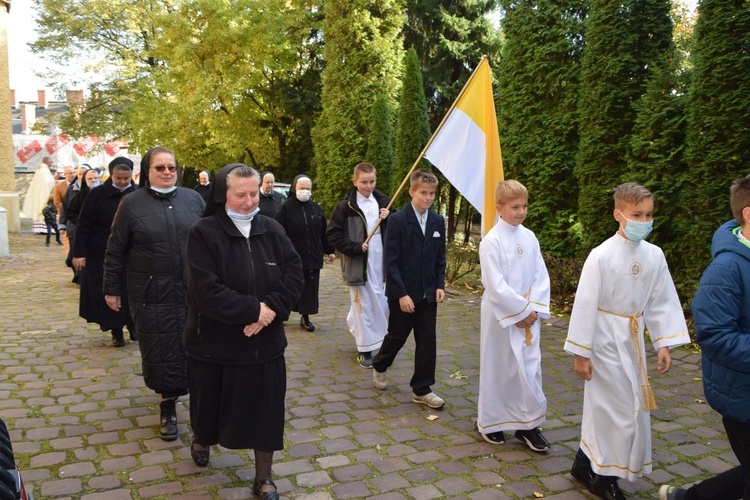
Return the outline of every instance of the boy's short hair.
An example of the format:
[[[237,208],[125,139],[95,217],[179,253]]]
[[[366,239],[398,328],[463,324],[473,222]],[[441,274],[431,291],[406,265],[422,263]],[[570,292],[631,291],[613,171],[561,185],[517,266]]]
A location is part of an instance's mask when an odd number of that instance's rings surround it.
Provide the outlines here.
[[[528,189],[522,184],[515,180],[508,180],[498,183],[495,192],[495,204],[503,204],[511,200],[522,198],[528,199]]]
[[[628,182],[617,186],[614,191],[614,200],[615,208],[622,208],[624,204],[628,203],[636,205],[648,198],[653,198],[653,193],[645,187],[636,183]]]
[[[422,169],[417,169],[411,174],[410,179],[410,189],[417,189],[420,183],[424,184],[433,185],[437,185],[438,181],[437,177],[432,173],[426,170]]]
[[[353,181],[357,180],[360,174],[365,173],[376,173],[376,169],[372,164],[363,162],[358,164],[354,167],[352,179]]]
[[[730,189],[731,197],[731,206],[732,212],[737,222],[742,226],[744,226],[744,219],[742,213],[745,207],[750,207],[750,175],[734,181]]]

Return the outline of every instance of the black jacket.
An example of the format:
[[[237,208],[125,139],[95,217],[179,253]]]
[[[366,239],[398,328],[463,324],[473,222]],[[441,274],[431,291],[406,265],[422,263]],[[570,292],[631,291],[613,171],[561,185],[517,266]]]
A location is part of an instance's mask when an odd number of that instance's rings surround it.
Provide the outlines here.
[[[165,196],[147,187],[138,190],[122,199],[114,219],[105,255],[103,292],[108,295],[120,295],[122,270],[127,267],[127,281],[129,305],[138,333],[144,379],[147,387],[157,392],[174,396],[187,393],[187,378],[185,356],[182,339],[187,309],[184,273],[185,244],[190,226],[202,217],[205,202],[195,190],[180,187]]]
[[[44,222],[50,224],[57,222],[57,209],[53,202],[48,202],[44,209],[42,210],[42,214],[44,218]]]
[[[351,286],[363,286],[367,281],[367,254],[362,251],[362,245],[368,235],[365,215],[357,204],[357,191],[355,187],[348,192],[345,199],[336,206],[331,216],[326,234],[328,241],[340,252],[342,273],[344,281]],[[389,202],[389,197],[376,189],[372,194],[378,204],[379,208],[386,208]],[[379,227],[384,242],[386,223],[388,219],[383,219]]]
[[[281,206],[274,217],[284,228],[295,249],[301,258],[303,269],[321,269],[323,265],[323,259],[325,255],[334,253],[335,249],[329,242],[326,237],[327,221],[324,213],[318,204],[313,201],[301,202],[296,198],[295,189],[297,179],[302,176],[297,176],[291,185],[289,198]]]
[[[267,195],[260,191],[259,196],[259,214],[272,218],[274,218],[276,213],[281,205],[283,201],[282,195],[276,191],[272,190],[270,194]]]
[[[390,299],[397,300],[409,294],[415,304],[420,302],[425,298],[429,302],[436,302],[436,289],[445,289],[445,272],[446,266],[445,247],[446,243],[444,218],[433,211],[428,211],[425,234],[423,234],[411,203],[408,203],[403,209],[389,216],[388,232],[385,239],[385,253],[387,268],[386,294]]]
[[[287,344],[283,323],[288,317],[302,290],[303,276],[300,260],[281,226],[274,220],[258,214],[253,219],[249,238],[244,238],[224,210],[217,210],[213,215],[205,217],[192,226],[188,236],[186,275],[189,301],[187,321],[184,338],[187,355],[193,358],[225,364],[262,364],[282,355]],[[256,322],[260,312],[260,302],[266,303],[276,314],[274,321],[257,334],[250,337],[244,335],[243,326]]]

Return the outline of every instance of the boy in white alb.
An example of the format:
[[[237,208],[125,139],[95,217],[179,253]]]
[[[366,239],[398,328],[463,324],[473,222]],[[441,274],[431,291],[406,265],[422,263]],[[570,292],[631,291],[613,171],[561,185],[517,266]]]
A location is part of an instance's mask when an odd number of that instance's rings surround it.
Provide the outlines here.
[[[496,224],[481,241],[479,252],[484,290],[481,306],[480,369],[477,429],[486,441],[495,444],[505,443],[504,431],[514,430],[516,436],[534,451],[549,450],[549,444],[538,428],[546,419],[547,401],[542,389],[540,338],[540,319],[549,318],[550,281],[541,253],[539,244],[533,232],[521,225],[527,216],[528,190],[518,181],[508,180],[498,184],[495,195],[497,212],[501,216]]]
[[[647,372],[644,328],[648,328],[652,344],[657,353],[657,372],[664,375],[671,367],[669,348],[690,343],[681,305],[664,256],[660,248],[643,240],[652,229],[654,205],[652,192],[632,182],[617,187],[614,193],[615,208],[613,215],[620,225],[616,234],[591,251],[583,267],[571,316],[565,350],[575,356],[574,368],[577,375],[585,380],[581,440],[571,473],[573,477],[585,484],[593,494],[606,499],[625,499],[617,483],[618,477],[633,481],[652,470],[650,411],[657,407]]]
[[[376,171],[373,165],[366,163],[360,163],[354,168],[352,181],[355,187],[347,194],[346,198],[336,206],[331,216],[326,235],[329,242],[341,253],[341,265],[343,278],[349,288],[351,304],[347,319],[347,326],[354,337],[358,353],[357,361],[363,368],[372,368],[372,351],[380,348],[388,327],[388,303],[385,291],[383,236],[386,227],[385,220],[389,213],[387,207],[390,199],[376,188]],[[379,219],[383,219],[369,242],[365,243],[366,238],[375,227]]]

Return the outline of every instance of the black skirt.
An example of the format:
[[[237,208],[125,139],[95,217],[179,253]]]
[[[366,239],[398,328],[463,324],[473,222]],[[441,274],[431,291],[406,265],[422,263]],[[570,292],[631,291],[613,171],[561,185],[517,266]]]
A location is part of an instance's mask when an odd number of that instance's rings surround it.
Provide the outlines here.
[[[213,363],[188,358],[190,402],[190,419],[196,442],[204,446],[220,445],[230,449],[253,449],[259,451],[271,452],[283,449],[284,407],[286,384],[286,369],[284,355],[262,365],[237,365]]]
[[[103,265],[104,255],[86,258],[86,266],[82,268],[79,277],[80,288],[79,307],[79,315],[90,323],[98,323],[102,331],[106,331],[114,329],[120,329],[124,326],[133,324],[129,311],[126,286],[120,295],[122,307],[120,311],[113,311],[105,301],[103,290]],[[127,282],[122,279],[123,284]]]
[[[320,269],[304,269],[304,283],[301,295],[293,310],[294,311],[306,315],[317,314],[319,309],[319,302],[318,297],[319,293],[320,273]]]

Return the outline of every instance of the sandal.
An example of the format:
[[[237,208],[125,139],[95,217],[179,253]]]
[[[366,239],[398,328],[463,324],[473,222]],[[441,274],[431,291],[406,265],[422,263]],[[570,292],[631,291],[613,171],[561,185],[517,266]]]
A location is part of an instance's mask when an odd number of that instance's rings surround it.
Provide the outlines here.
[[[196,465],[200,467],[205,467],[208,465],[210,457],[210,447],[205,447],[204,451],[196,449],[196,446],[203,447],[195,441],[195,437],[193,437],[190,450],[191,456]]]
[[[253,494],[260,497],[263,500],[279,500],[279,496],[276,490],[276,486],[271,479],[266,478],[260,481],[254,481],[253,488]],[[265,485],[269,485],[273,487],[275,491],[267,491],[265,492],[261,491],[261,487]]]

